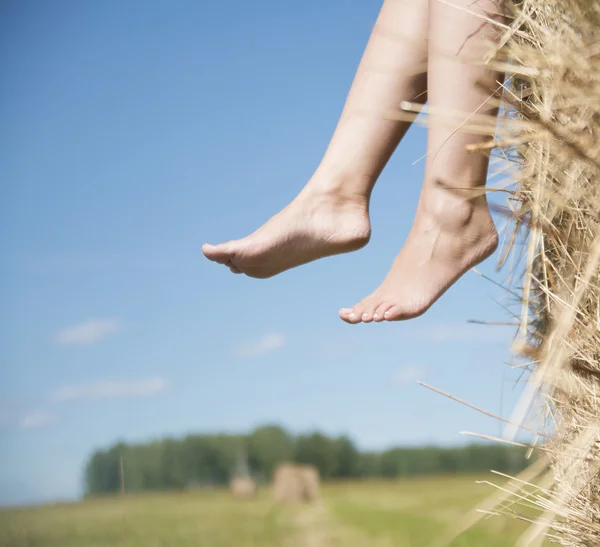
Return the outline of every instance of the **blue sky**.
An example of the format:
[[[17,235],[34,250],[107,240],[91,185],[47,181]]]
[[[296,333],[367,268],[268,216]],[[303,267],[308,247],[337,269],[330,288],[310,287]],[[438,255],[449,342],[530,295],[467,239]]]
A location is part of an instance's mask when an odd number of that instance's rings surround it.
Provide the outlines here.
[[[418,378],[504,416],[516,400],[515,375],[507,366],[511,329],[466,324],[467,319],[507,320],[506,312],[494,301],[505,297],[501,290],[470,272],[422,318],[406,323],[349,326],[338,319],[337,308],[354,303],[378,286],[410,228],[423,173],[426,131],[413,127],[379,181],[372,202],[373,239],[369,246],[358,253],[322,260],[266,281],[233,275],[201,257],[200,244],[244,236],[289,202],[310,177],[328,142],[380,5],[379,1],[233,2],[116,2],[16,2],[3,2],[0,11],[1,68],[0,135],[1,224],[0,411],[0,501],[6,503],[76,497],[81,491],[81,470],[91,451],[120,439],[134,441],[189,432],[244,431],[264,422],[278,422],[295,432],[315,428],[334,434],[347,433],[364,449],[399,444],[464,442],[461,429],[499,435],[498,423],[414,384]],[[495,256],[480,268],[494,276]]]

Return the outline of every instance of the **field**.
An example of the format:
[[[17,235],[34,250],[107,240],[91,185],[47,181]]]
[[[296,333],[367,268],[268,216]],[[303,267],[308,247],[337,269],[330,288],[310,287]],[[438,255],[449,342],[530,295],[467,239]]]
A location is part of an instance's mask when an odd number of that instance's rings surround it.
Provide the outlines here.
[[[322,503],[279,508],[273,504],[266,489],[254,500],[234,500],[225,490],[208,490],[180,493],[160,493],[88,500],[78,503],[5,510],[0,512],[0,547],[293,547],[358,547],[425,546],[450,523],[492,492],[490,487],[475,483],[480,477],[429,478],[397,481],[350,482],[324,485]],[[486,522],[462,536],[451,545],[458,547],[511,547],[524,525],[520,522],[493,516]]]

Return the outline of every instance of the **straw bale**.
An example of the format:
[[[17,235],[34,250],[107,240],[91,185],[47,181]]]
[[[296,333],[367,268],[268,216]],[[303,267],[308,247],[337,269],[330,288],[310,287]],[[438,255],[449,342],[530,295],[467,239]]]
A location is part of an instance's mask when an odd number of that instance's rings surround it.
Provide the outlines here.
[[[521,257],[521,275],[512,284],[510,290],[519,292],[520,325],[514,347],[521,356],[520,366],[530,371],[522,398],[511,420],[519,425],[533,416],[543,423],[547,437],[534,439],[548,457],[550,485],[532,495],[533,487],[526,485],[517,493],[539,507],[539,518],[521,539],[519,545],[540,545],[545,535],[565,546],[600,546],[600,0],[525,0],[512,5],[514,16],[490,62],[508,68],[503,112],[493,138],[511,181],[507,212],[513,227],[503,256]],[[498,511],[515,516],[514,508]]]
[[[275,471],[273,477],[273,496],[276,501],[280,503],[301,502],[299,501],[309,502],[318,499],[319,495],[319,485],[320,479],[318,470],[313,466],[288,463],[283,463]]]
[[[234,498],[251,498],[256,494],[257,488],[256,482],[250,477],[244,476],[234,476],[230,482],[230,490]]]

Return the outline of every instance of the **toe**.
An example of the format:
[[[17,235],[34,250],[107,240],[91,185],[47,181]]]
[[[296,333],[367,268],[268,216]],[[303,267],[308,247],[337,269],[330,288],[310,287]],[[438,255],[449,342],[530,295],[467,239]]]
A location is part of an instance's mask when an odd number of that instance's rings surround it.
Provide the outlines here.
[[[363,312],[361,316],[361,318],[362,322],[366,323],[370,323],[373,319],[371,314],[367,312]]]
[[[230,266],[229,268],[232,273],[237,274],[242,274],[243,272],[236,267],[234,266]]]
[[[401,306],[393,305],[386,310],[383,315],[386,321],[397,321],[402,319],[403,316]]]
[[[208,243],[204,243],[202,246],[202,251],[205,256],[210,259],[213,259],[221,254],[219,251],[219,246],[216,246]]]
[[[377,308],[378,302],[374,300],[368,300],[362,307],[362,311],[361,318],[363,322],[368,323],[372,322],[374,320],[374,316],[376,308]]]
[[[353,308],[341,308],[339,311],[339,315],[341,319],[350,324],[356,324],[361,321],[360,316]]]
[[[230,260],[231,253],[229,251],[227,244],[212,245],[205,243],[202,247],[202,251],[206,258],[224,265],[228,260]]]
[[[393,305],[387,302],[384,302],[379,305],[375,310],[373,316],[373,320],[376,322],[381,322],[385,320],[386,319],[385,314],[392,306]]]

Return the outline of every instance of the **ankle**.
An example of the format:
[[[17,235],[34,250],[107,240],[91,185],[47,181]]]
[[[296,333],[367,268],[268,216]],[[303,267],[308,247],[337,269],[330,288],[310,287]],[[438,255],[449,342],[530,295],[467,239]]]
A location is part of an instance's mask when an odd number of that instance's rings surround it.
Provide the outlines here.
[[[368,213],[371,191],[372,186],[368,186],[369,181],[364,177],[363,178],[352,176],[336,176],[330,175],[317,171],[310,180],[301,193],[327,203],[342,207],[355,207]]]
[[[490,217],[485,196],[480,196],[470,199],[468,197],[456,195],[446,190],[437,190],[428,195],[423,196],[421,205],[426,216],[431,219],[442,229],[449,232],[459,232],[465,229],[471,224],[480,222],[482,219],[482,214],[486,217]]]

